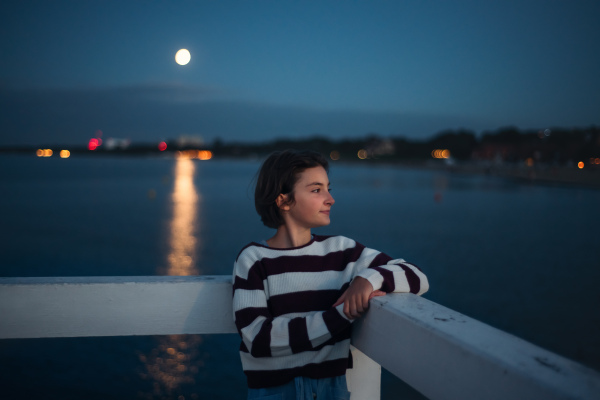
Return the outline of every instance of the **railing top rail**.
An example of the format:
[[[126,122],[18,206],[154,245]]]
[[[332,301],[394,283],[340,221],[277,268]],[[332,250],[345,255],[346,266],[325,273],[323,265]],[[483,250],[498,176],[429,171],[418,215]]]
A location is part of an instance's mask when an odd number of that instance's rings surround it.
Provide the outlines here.
[[[600,399],[600,373],[421,297],[408,294],[394,294],[372,300],[369,312],[354,325],[353,344],[369,357],[432,399],[504,399],[508,398],[581,399]],[[232,297],[231,276],[161,276],[127,277],[112,277],[0,278],[0,338],[18,338],[225,333],[235,333],[231,304]]]

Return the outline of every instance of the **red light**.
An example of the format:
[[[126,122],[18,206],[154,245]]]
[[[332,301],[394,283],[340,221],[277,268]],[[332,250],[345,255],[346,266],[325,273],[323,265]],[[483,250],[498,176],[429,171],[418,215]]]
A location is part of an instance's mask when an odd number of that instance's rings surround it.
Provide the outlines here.
[[[99,142],[98,139],[94,138],[91,138],[88,144],[88,149],[93,151],[94,150],[99,146]]]
[[[163,151],[167,149],[167,145],[164,141],[159,143],[158,148],[161,151]]]

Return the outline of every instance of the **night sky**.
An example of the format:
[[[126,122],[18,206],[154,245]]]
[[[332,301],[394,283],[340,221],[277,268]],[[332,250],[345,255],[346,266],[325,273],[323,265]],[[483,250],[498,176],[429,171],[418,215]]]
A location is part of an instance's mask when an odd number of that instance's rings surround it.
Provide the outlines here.
[[[328,136],[332,138],[361,137],[373,132],[385,137],[430,138],[441,130],[464,128],[479,132],[509,126],[527,129],[600,125],[600,2],[596,1],[245,1],[2,1],[0,8],[0,145],[86,144],[99,128],[105,137],[128,138],[135,142],[153,142],[185,135],[201,135],[208,141],[260,141],[280,137]],[[191,51],[191,62],[183,67],[175,63],[174,55],[182,47]]]

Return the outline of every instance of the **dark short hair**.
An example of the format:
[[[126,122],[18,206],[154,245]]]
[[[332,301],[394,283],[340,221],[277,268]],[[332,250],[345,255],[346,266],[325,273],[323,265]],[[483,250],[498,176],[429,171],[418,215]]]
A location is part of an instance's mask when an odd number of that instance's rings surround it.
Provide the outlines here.
[[[294,199],[293,189],[299,178],[300,173],[307,169],[320,166],[324,168],[327,173],[329,170],[329,165],[327,159],[319,153],[311,150],[296,150],[290,149],[271,153],[263,163],[259,171],[255,189],[255,208],[265,226],[276,229],[285,223],[276,202],[276,200],[279,194],[289,194],[288,200],[293,203]]]

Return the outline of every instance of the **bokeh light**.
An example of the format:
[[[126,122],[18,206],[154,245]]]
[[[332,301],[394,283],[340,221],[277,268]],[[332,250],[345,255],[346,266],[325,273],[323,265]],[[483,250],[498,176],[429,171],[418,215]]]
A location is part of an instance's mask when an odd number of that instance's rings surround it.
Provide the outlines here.
[[[357,154],[359,159],[366,159],[368,155],[367,151],[364,149],[360,149]]]
[[[53,155],[53,151],[50,149],[38,149],[36,152],[37,157],[50,157]]]
[[[98,148],[100,144],[99,139],[95,138],[91,138],[89,141],[88,145],[88,149],[92,151],[97,149]]]
[[[451,154],[449,150],[447,149],[434,149],[431,153],[431,154],[433,158],[442,159],[446,159],[450,158]]]
[[[61,150],[59,154],[61,158],[69,158],[70,156],[70,151],[68,150]]]
[[[578,168],[581,169],[585,168],[583,167],[585,166],[583,161],[580,161],[578,164]]]
[[[198,159],[203,160],[210,160],[212,157],[212,152],[207,150],[202,150],[204,151],[198,151]]]
[[[176,158],[190,159],[209,160],[213,157],[213,155],[211,151],[207,150],[182,150],[184,151],[179,151],[175,154]]]
[[[331,160],[336,161],[340,159],[340,155],[339,151],[335,150],[333,150],[332,152],[331,150],[330,156]]]
[[[166,142],[163,141],[158,144],[158,149],[161,151],[165,151],[167,149],[167,145]]]

